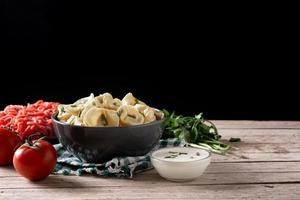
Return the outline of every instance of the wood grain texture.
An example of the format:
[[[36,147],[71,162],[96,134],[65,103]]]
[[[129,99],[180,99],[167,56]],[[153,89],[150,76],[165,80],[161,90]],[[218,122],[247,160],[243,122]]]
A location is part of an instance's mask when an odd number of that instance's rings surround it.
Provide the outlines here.
[[[130,187],[128,186],[137,187],[142,184],[145,188],[152,185],[170,186],[187,185],[207,185],[230,184],[239,184],[272,183],[300,183],[300,172],[271,172],[267,172],[260,173],[254,172],[252,173],[206,173],[199,178],[193,181],[183,183],[179,183],[167,181],[162,178],[156,173],[149,173],[141,174],[132,179],[101,178],[97,177],[90,177],[86,176],[82,177],[70,176],[63,176],[53,175],[47,178],[47,180],[41,181],[37,183],[35,182],[33,183],[19,177],[8,177],[0,179],[0,189],[4,189],[17,188],[21,189],[30,188],[78,188],[101,187]]]
[[[232,173],[249,173],[258,172],[256,173],[271,172],[277,173],[286,172],[300,172],[300,162],[261,162],[246,163],[240,162],[242,163],[229,162],[225,163],[219,162],[215,162],[217,163],[211,163],[207,169],[205,173],[212,173],[216,174],[221,173],[221,174]],[[0,170],[0,178],[13,177],[19,177],[19,176],[13,168],[14,167],[1,167]],[[157,172],[153,169],[144,172],[133,177],[138,177],[142,174],[157,174]],[[84,176],[80,177],[74,176],[76,178],[83,178]],[[64,177],[70,177],[68,176],[61,176]]]
[[[153,184],[155,185],[144,187],[146,186],[134,187],[131,186],[127,187],[101,187],[79,188],[41,188],[19,189],[12,189],[0,190],[0,199],[5,199],[22,200],[27,197],[34,199],[44,200],[53,199],[76,200],[80,200],[84,199],[89,200],[114,199],[125,199],[129,200],[136,199],[163,199],[167,200],[182,199],[202,199],[213,200],[217,199],[228,200],[254,199],[271,200],[299,200],[300,195],[299,184],[251,184],[229,185],[210,185],[196,186],[192,185],[182,186],[163,186]]]
[[[240,120],[212,120],[213,124],[214,122],[218,128],[223,129],[299,129],[300,127],[300,121],[260,121]]]
[[[250,121],[216,121],[220,133],[225,141],[232,137],[240,137],[243,141],[239,143],[231,143],[234,147],[227,156],[213,155],[211,164],[202,177],[190,182],[183,182],[179,183],[167,181],[160,177],[155,170],[151,170],[135,175],[134,179],[114,178],[108,178],[89,176],[84,176],[80,177],[74,176],[51,175],[46,179],[40,182],[31,182],[18,175],[12,167],[0,167],[0,200],[14,200],[30,198],[35,199],[70,199],[74,200],[81,199],[288,199],[300,200],[300,122]]]

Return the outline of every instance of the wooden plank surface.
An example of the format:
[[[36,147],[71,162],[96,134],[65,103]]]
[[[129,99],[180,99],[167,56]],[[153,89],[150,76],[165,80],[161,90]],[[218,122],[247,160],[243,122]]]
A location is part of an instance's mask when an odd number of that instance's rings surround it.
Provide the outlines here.
[[[133,179],[125,179],[107,178],[91,177],[85,176],[80,178],[73,176],[65,176],[53,175],[46,180],[37,183],[35,182],[33,183],[19,177],[11,177],[1,178],[0,181],[1,186],[0,189],[8,189],[13,188],[17,189],[34,188],[48,188],[46,187],[55,188],[78,188],[101,187],[127,187],[131,186],[134,187],[138,187],[142,184],[144,187],[148,187],[152,185],[171,186],[176,186],[180,185],[184,186],[191,185],[218,185],[222,184],[226,185],[247,184],[290,183],[300,183],[300,172],[258,172],[246,173],[206,173],[202,176],[196,180],[187,182],[181,183],[166,181],[162,178],[156,173],[146,173],[138,175]]]
[[[216,124],[217,127],[223,129],[223,128],[228,129],[299,129],[300,127],[300,121],[260,121],[240,120],[212,120],[212,122]]]
[[[264,200],[299,200],[300,193],[299,184],[249,184],[227,185],[208,185],[166,186],[156,185],[155,184],[145,187],[142,186],[138,187],[102,187],[80,188],[44,188],[40,190],[32,188],[28,189],[12,189],[0,190],[0,199],[5,199],[24,200],[26,197],[34,199],[45,200],[52,199],[75,200],[87,199],[90,200],[113,199],[125,199],[129,200],[136,199],[167,199],[171,200],[178,199],[210,199],[214,200],[218,199],[227,200],[232,200],[251,199],[255,200],[259,199]]]
[[[283,161],[300,161],[300,129],[220,129],[219,131],[225,141],[229,140],[232,137],[237,137],[241,138],[241,142],[237,143],[230,143],[235,147],[227,156],[223,156],[215,155],[212,160],[212,162],[255,162],[272,161],[276,162]]]
[[[81,176],[83,177],[72,176],[52,175],[46,179],[40,182],[31,182],[18,175],[12,167],[0,167],[0,200],[33,198],[38,199],[156,199],[295,199],[300,200],[300,122],[277,122],[269,121],[265,122],[245,121],[217,121],[218,128],[223,139],[227,140],[231,137],[240,137],[243,141],[239,143],[231,143],[235,147],[227,156],[213,155],[211,164],[202,177],[190,182],[183,182],[179,183],[167,181],[160,177],[155,170],[151,170],[135,175],[134,179],[114,178],[107,178],[91,176]]]
[[[222,163],[224,162],[216,162],[210,164],[205,173],[239,173],[246,173],[255,172],[259,173],[266,172],[272,172],[276,173],[287,172],[300,172],[300,162],[277,162],[275,165],[274,162],[255,162],[251,163],[241,162],[238,163],[234,162]],[[1,167],[0,170],[0,178],[9,177],[19,177],[19,176],[15,171],[12,166],[8,167]],[[143,174],[147,174],[149,173],[156,174],[156,170],[150,170],[142,173]],[[139,177],[140,175],[139,173],[138,175],[133,177]],[[61,176],[64,177],[70,177],[68,176]],[[79,177],[75,176],[73,177],[77,178]],[[82,177],[84,176],[80,177],[78,178],[84,178]],[[0,183],[0,187],[1,189],[1,185]]]

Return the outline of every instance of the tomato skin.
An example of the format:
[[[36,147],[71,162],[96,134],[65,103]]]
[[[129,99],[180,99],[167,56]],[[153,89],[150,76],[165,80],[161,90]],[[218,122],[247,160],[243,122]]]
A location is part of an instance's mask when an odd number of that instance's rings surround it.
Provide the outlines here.
[[[20,146],[21,146],[22,142],[21,138],[15,133],[9,130],[4,128],[0,128],[0,166],[12,164],[13,162],[13,156],[16,149]]]
[[[38,181],[44,179],[49,176],[49,175],[53,170],[56,164],[57,154],[56,156],[56,151],[52,145],[46,141],[42,140],[34,141],[32,147],[27,143],[18,148],[15,153],[13,159],[13,164],[17,172],[26,178],[32,181]]]

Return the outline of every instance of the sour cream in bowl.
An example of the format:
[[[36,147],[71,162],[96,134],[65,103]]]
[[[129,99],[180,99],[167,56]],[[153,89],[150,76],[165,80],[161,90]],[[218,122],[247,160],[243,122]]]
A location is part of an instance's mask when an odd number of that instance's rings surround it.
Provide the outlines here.
[[[201,176],[204,172],[210,163],[211,158],[211,154],[208,150],[199,149],[188,147],[174,147],[172,148],[167,148],[161,149],[154,151],[151,155],[151,161],[154,167],[158,171],[159,175],[168,180],[175,181],[189,181],[197,178]]]

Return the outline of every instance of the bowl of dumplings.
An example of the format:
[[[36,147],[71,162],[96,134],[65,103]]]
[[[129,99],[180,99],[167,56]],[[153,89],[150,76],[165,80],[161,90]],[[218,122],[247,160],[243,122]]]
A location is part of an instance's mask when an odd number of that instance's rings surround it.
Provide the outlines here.
[[[115,157],[132,156],[141,156],[146,154],[152,150],[158,143],[163,131],[165,118],[163,114],[160,110],[151,107],[146,104],[135,97],[130,93],[126,94],[122,100],[115,98],[109,93],[105,93],[97,96],[93,94],[87,97],[82,98],[71,104],[61,104],[58,108],[58,112],[52,116],[55,133],[60,143],[71,153],[83,162],[92,163],[103,163]]]

